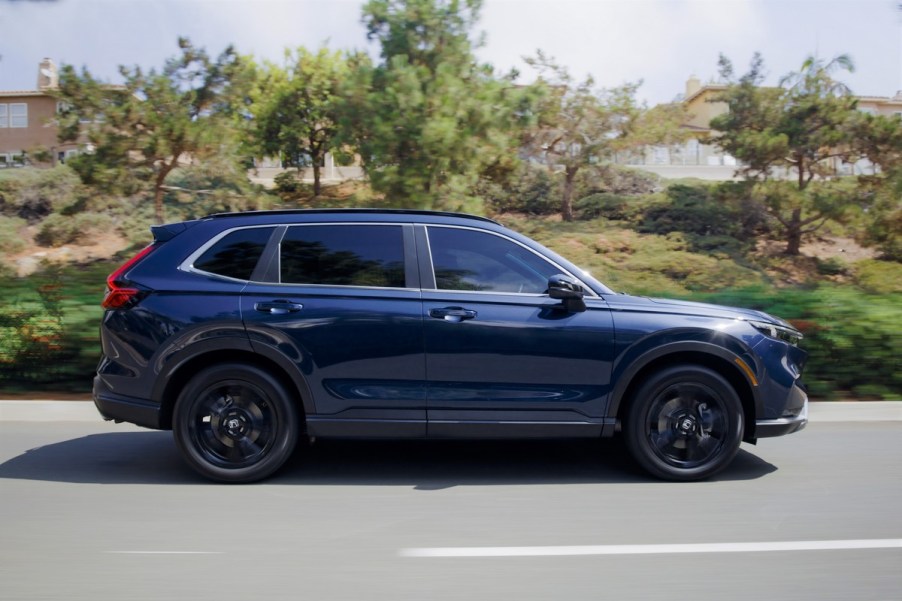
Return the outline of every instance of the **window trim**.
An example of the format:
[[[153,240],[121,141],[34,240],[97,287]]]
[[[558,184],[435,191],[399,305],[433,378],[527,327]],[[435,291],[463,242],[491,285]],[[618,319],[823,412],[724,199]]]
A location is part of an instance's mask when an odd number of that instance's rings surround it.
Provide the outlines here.
[[[421,272],[421,278],[425,275],[429,276],[420,289],[427,292],[488,295],[501,295],[531,298],[539,298],[548,297],[548,293],[529,293],[515,292],[438,289],[435,279],[435,270],[432,258],[432,251],[428,228],[444,228],[468,230],[499,237],[523,248],[558,269],[560,274],[573,278],[583,289],[586,297],[600,297],[591,287],[587,286],[583,279],[553,260],[527,245],[502,233],[490,230],[466,226],[430,223],[422,224],[423,232],[422,238],[426,252],[425,265]],[[425,285],[431,283],[431,288]]]

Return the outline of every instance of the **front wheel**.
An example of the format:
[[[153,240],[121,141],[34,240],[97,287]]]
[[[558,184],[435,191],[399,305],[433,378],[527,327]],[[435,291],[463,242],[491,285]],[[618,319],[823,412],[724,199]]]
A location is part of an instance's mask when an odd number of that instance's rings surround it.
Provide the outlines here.
[[[212,480],[224,482],[251,482],[265,478],[280,468],[293,452],[299,436],[299,423],[297,410],[292,398],[280,381],[269,373],[256,367],[242,364],[222,364],[205,369],[193,377],[178,397],[173,416],[173,432],[176,443],[187,463],[200,474]]]
[[[742,404],[735,390],[720,374],[701,366],[686,365],[667,368],[653,374],[638,389],[633,397],[627,414],[624,432],[629,450],[641,466],[654,475],[667,480],[690,481],[706,478],[725,468],[737,454],[743,435],[744,422]]]

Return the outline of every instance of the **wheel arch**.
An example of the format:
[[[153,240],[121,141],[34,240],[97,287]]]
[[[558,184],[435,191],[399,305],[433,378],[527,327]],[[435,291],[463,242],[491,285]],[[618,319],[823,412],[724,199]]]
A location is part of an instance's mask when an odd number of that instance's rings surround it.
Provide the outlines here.
[[[289,361],[283,357],[274,357],[245,348],[225,347],[217,344],[210,347],[187,349],[169,361],[169,367],[157,377],[158,386],[154,389],[153,397],[160,405],[160,424],[162,429],[171,429],[175,403],[181,391],[195,374],[208,367],[221,363],[241,362],[262,369],[278,379],[293,396],[293,401],[300,411],[302,422],[307,415],[315,412],[306,382]]]
[[[613,391],[608,412],[609,417],[615,417],[619,424],[628,410],[633,395],[644,380],[652,373],[671,366],[683,364],[699,365],[710,369],[725,378],[735,390],[741,401],[745,426],[743,441],[752,442],[756,441],[755,426],[758,403],[757,382],[750,379],[750,373],[746,373],[747,365],[739,356],[727,349],[708,343],[688,341],[668,344],[642,354],[632,362],[619,377]]]

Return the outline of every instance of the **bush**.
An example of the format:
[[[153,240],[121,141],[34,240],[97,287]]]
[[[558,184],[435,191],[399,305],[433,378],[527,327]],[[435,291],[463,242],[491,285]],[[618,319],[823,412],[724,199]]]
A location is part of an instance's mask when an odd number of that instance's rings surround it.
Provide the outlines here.
[[[301,183],[295,171],[285,171],[273,177],[277,192],[281,194],[294,194],[300,189]]]
[[[23,219],[15,217],[0,216],[0,253],[12,254],[23,250],[26,244],[19,231],[27,224]]]
[[[0,213],[9,216],[16,216],[34,223],[54,212],[64,211],[68,207],[83,202],[86,193],[76,174],[64,164],[51,169],[26,168],[10,170],[0,173]]]
[[[898,359],[898,349],[902,347],[902,299],[896,294],[870,294],[847,286],[823,285],[813,290],[785,289],[776,294],[770,289],[747,289],[700,295],[697,299],[723,304],[759,309],[787,319],[802,331],[805,337],[801,345],[810,355],[803,377],[814,396],[834,398],[852,395],[902,399],[902,371]]]
[[[588,220],[603,217],[610,220],[627,220],[631,215],[629,208],[629,198],[622,195],[610,193],[595,193],[580,199],[573,205],[580,219]]]
[[[526,164],[520,167],[507,185],[503,186],[492,182],[481,181],[475,193],[484,199],[486,207],[490,213],[521,213],[533,215],[548,215],[560,212],[560,198],[555,180],[544,167]]]
[[[113,221],[111,217],[105,214],[87,213],[81,213],[73,216],[66,216],[59,214],[52,214],[43,221],[38,232],[35,237],[36,242],[44,246],[60,246],[89,240],[92,235],[112,229]]]

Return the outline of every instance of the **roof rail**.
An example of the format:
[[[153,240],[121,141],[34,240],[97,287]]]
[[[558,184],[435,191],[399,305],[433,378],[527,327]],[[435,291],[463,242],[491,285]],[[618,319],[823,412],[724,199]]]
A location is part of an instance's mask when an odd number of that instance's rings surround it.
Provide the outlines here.
[[[329,214],[355,213],[362,214],[400,214],[419,215],[440,216],[473,219],[500,225],[498,222],[487,217],[464,213],[441,211],[407,209],[348,208],[331,208],[329,209],[292,209],[260,210],[240,212],[227,212],[211,214],[206,218],[217,218],[254,215]]]

